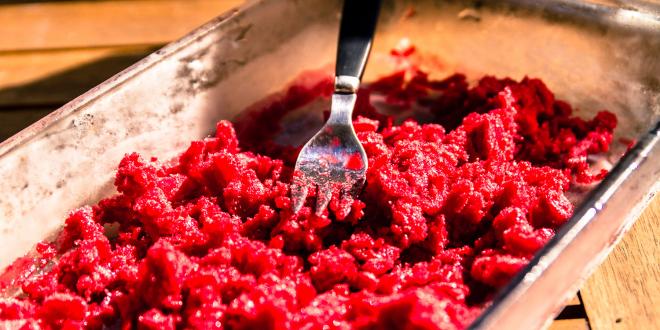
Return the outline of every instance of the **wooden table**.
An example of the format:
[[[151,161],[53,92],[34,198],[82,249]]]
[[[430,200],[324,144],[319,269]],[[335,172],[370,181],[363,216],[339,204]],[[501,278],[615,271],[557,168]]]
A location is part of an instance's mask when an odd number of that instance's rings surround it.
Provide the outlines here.
[[[126,0],[120,1],[85,1],[30,3],[15,1],[0,6],[0,105],[0,141],[6,138],[170,41],[183,35],[195,27],[230,8],[240,5],[244,0]],[[660,329],[660,228],[660,197],[656,196],[652,203],[605,262],[591,277],[579,293],[565,308],[550,329]]]

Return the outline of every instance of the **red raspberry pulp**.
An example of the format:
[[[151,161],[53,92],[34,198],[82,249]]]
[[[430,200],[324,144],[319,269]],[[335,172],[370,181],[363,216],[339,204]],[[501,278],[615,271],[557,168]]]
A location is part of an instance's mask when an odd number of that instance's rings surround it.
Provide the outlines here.
[[[298,149],[273,143],[282,118],[292,110],[330,94],[332,84],[326,79],[294,85],[272,103],[251,112],[235,124],[219,121],[215,136],[193,142],[179,157],[165,163],[128,153],[119,165],[115,182],[119,194],[72,212],[57,242],[40,245],[41,266],[56,254],[60,255],[44,273],[20,276],[16,281],[23,293],[17,297],[0,300],[0,320],[23,320],[25,328],[100,328],[107,326],[129,329],[191,328],[266,329],[376,328],[458,329],[466,327],[489,302],[495,292],[509,281],[571,215],[574,207],[564,195],[572,181],[589,182],[602,178],[605,173],[590,174],[586,156],[607,151],[616,122],[614,114],[603,111],[590,121],[571,116],[572,106],[556,99],[540,80],[526,78],[521,81],[485,77],[472,87],[458,74],[440,81],[430,79],[423,71],[397,72],[360,90],[354,126],[369,158],[366,189],[356,200],[333,199],[327,212],[317,217],[311,209],[316,196],[310,196],[299,214],[292,214],[288,187]],[[394,126],[392,118],[377,113],[369,98],[377,94],[402,113],[421,105],[430,111],[431,123],[421,124],[411,119]]]

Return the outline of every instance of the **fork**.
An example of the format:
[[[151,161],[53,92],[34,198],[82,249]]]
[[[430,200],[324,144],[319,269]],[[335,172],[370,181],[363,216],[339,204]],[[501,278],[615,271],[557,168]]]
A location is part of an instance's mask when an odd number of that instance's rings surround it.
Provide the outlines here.
[[[368,162],[365,151],[358,139],[352,125],[352,113],[356,102],[359,85],[370,50],[380,7],[380,0],[345,0],[340,26],[335,73],[334,92],[332,96],[330,116],[324,126],[304,145],[297,159],[292,182],[291,193],[294,214],[298,212],[304,204],[311,186],[317,189],[315,213],[319,215],[326,209],[332,197],[333,191],[338,192],[341,199],[358,194],[364,185]]]

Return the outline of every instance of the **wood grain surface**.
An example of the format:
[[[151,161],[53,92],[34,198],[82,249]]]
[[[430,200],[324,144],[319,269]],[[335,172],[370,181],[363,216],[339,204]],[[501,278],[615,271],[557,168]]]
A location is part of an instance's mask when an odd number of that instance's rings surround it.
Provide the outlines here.
[[[549,330],[584,330],[589,329],[589,324],[587,320],[583,318],[578,318],[574,319],[570,319],[556,320],[550,325]]]
[[[29,107],[48,105],[58,106],[65,103],[98,84],[156,50],[160,45],[129,45],[109,47],[41,50],[22,52],[0,52],[0,109],[14,106]]]
[[[216,16],[242,4],[243,0],[107,0],[103,1],[73,1],[27,2],[13,1],[9,4],[0,4],[0,102],[0,142],[43,116],[157,49]],[[551,326],[551,330],[588,329],[660,329],[660,228],[660,197],[656,197],[651,204],[605,262],[591,277],[576,297],[572,299]]]
[[[660,271],[660,195],[656,195],[651,203],[614,250],[590,278],[581,290],[590,324],[593,329],[660,329]]]
[[[243,3],[238,0],[132,0],[130,1],[91,1],[51,2],[5,5],[0,11],[0,51],[22,51],[49,48],[83,48],[104,46],[158,44],[168,42],[182,36],[199,25],[226,11]]]

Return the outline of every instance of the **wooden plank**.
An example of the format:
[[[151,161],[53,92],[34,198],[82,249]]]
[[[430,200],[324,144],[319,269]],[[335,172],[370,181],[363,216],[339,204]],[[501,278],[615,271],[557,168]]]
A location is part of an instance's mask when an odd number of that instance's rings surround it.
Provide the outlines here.
[[[660,194],[658,194],[619,244],[604,262],[589,279],[581,291],[582,297],[589,320],[593,329],[660,329],[660,271]]]
[[[129,46],[123,47],[25,52],[19,53],[0,54],[0,107],[6,108],[12,106],[31,106],[47,104],[62,104],[79,95],[156,50],[159,46]]]
[[[548,330],[590,330],[589,325],[586,319],[582,318],[578,319],[574,319],[556,320],[549,326]]]
[[[40,119],[52,111],[56,109],[56,107],[51,108],[35,108],[15,110],[0,110],[0,142],[3,141],[26,127]]]
[[[244,0],[190,0],[186,1],[170,0],[151,1],[147,0],[128,1],[86,1],[35,3],[0,5],[0,52],[5,51],[91,47],[126,45],[161,44],[177,39],[196,27],[229,10],[242,4]]]

